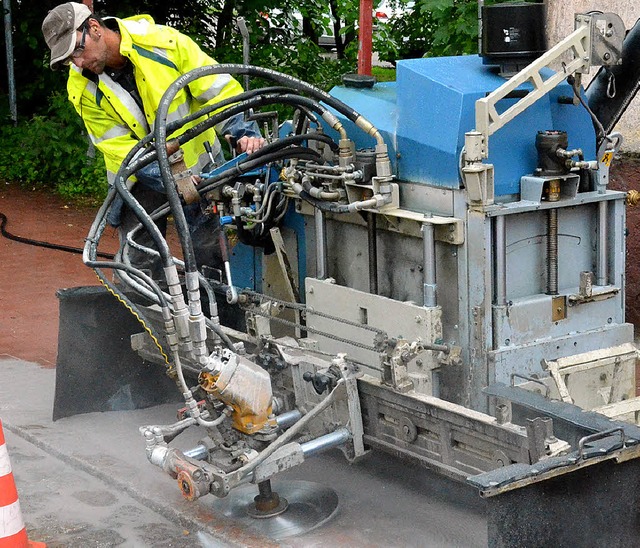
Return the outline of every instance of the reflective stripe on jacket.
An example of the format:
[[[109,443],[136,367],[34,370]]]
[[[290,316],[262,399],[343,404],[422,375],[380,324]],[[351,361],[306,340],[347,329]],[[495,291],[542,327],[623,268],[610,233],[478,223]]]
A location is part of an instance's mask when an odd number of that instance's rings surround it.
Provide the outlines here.
[[[217,63],[205,54],[192,39],[172,28],[156,24],[148,14],[122,19],[117,19],[121,36],[120,53],[131,61],[136,83],[144,108],[143,113],[129,93],[105,73],[99,75],[96,83],[83,75],[83,71],[72,64],[70,69],[67,88],[70,100],[82,118],[92,142],[104,154],[109,183],[112,184],[123,160],[134,145],[154,128],[156,112],[161,98],[168,87],[181,75],[195,68]],[[207,104],[212,104],[243,92],[241,85],[228,74],[218,74],[197,79],[179,92],[170,105],[167,123],[197,111]],[[183,145],[187,167],[199,171],[210,161],[204,147],[204,142],[209,140],[215,156],[220,147],[213,128]],[[200,119],[183,126],[180,133],[197,124]]]

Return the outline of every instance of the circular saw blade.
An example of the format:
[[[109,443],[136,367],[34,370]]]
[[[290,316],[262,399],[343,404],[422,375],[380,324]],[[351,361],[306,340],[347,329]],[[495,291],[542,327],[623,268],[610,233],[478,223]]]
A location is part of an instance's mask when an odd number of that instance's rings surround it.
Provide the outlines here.
[[[314,529],[327,522],[336,514],[339,504],[337,493],[333,490],[323,485],[312,482],[296,480],[273,483],[273,490],[288,501],[288,508],[282,513],[273,517],[257,519],[248,513],[248,509],[254,505],[254,497],[259,493],[256,485],[245,485],[233,490],[226,498],[214,500],[212,508],[222,515],[237,522],[241,526],[251,531],[272,539],[277,540],[305,533]]]

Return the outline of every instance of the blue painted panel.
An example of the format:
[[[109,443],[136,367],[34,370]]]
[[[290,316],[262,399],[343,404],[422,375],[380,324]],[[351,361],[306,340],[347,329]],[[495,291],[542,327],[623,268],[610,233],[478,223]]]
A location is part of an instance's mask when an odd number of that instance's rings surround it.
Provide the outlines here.
[[[358,89],[342,87],[337,87],[331,90],[331,95],[342,101],[356,111],[362,114],[379,130],[387,145],[393,168],[395,171],[396,149],[396,131],[397,117],[396,94],[396,82],[386,82],[375,85],[372,89]],[[358,128],[350,121],[335,111],[331,109],[339,118],[343,124],[350,138],[353,139],[358,149],[373,148],[376,144],[375,139]],[[338,133],[326,127],[326,132],[334,138],[338,139]]]
[[[248,288],[257,291],[262,291],[262,249],[258,248],[254,248],[245,244],[237,243],[230,252],[230,262],[234,285],[240,288]]]
[[[501,86],[505,81],[493,68],[483,65],[480,56],[466,56],[407,60],[398,62],[396,83],[377,84],[372,90],[336,88],[331,92],[371,121],[381,132],[390,149],[390,154],[397,177],[401,180],[453,188],[459,188],[459,156],[464,143],[464,133],[475,129],[475,102]],[[519,193],[519,183],[522,176],[533,172],[536,166],[535,138],[537,131],[555,129],[568,131],[570,148],[582,148],[587,158],[595,158],[595,134],[587,112],[583,108],[557,102],[560,96],[572,97],[572,90],[568,84],[564,83],[490,137],[490,155],[487,161],[495,166],[495,196],[515,195]],[[358,147],[371,147],[371,139],[345,122],[345,126]],[[517,100],[503,100],[498,106],[498,112],[504,111]],[[532,89],[531,84],[524,84],[520,89]],[[550,75],[552,71],[545,71],[542,76]]]

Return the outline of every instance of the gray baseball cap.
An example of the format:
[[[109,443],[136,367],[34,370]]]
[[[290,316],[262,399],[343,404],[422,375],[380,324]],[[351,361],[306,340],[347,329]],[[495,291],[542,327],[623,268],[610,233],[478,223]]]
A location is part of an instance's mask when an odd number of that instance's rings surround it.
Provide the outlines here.
[[[92,14],[87,6],[83,4],[74,2],[69,2],[60,5],[50,11],[44,20],[42,26],[42,30],[45,40],[51,51],[51,59],[50,64],[51,68],[55,70],[59,68],[59,64],[70,56],[76,45],[76,37],[75,32],[85,21]]]

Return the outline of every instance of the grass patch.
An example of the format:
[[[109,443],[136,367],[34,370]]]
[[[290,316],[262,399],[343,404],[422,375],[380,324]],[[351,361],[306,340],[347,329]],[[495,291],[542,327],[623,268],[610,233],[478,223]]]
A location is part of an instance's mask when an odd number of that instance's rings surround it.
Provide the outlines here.
[[[372,75],[375,76],[378,82],[382,82],[395,81],[396,79],[396,69],[392,68],[380,67],[376,66],[372,68]]]

